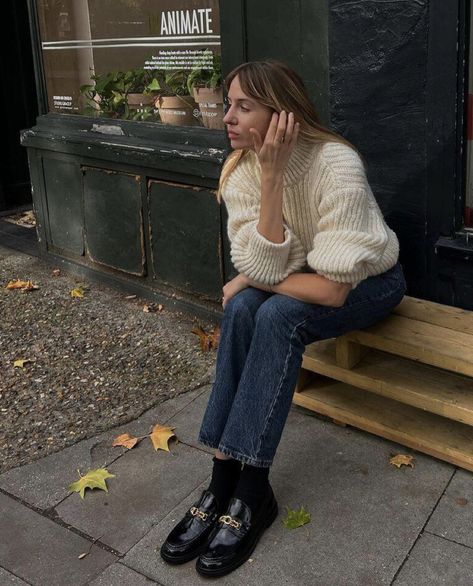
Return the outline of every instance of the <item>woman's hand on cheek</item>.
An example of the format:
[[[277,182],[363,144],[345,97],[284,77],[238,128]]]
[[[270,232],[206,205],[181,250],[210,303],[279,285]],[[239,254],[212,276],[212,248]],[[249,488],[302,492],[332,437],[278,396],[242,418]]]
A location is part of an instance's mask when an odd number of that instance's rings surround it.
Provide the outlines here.
[[[224,309],[229,300],[242,290],[249,286],[249,281],[244,274],[240,274],[226,284],[223,288],[222,293],[223,291],[222,305]]]
[[[275,112],[272,116],[266,135],[263,142],[261,135],[255,128],[249,129],[253,139],[254,148],[257,155],[263,172],[267,172],[271,174],[283,172],[292,153],[297,142],[299,132],[300,124],[294,122],[294,116],[292,112],[288,114],[283,110],[279,115]]]

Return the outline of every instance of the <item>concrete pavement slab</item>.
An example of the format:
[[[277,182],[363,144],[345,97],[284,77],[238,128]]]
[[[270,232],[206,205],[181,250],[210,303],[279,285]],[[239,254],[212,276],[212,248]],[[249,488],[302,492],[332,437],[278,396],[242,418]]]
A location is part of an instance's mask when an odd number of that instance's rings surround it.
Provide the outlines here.
[[[473,582],[473,549],[464,546],[425,532],[421,536],[410,553],[409,557],[394,581],[392,586],[471,586]]]
[[[427,531],[473,548],[473,474],[469,471],[457,469],[445,492],[438,504],[426,527]]]
[[[85,500],[81,499],[78,494],[73,494],[66,498],[56,509],[57,514],[67,523],[96,538],[123,553],[127,551],[199,484],[209,475],[211,463],[211,455],[179,443],[171,446],[171,453],[161,451],[155,452],[150,441],[147,437],[136,447],[126,453],[107,469],[117,477],[108,480],[109,494],[102,491],[86,491]]]
[[[185,586],[189,584],[208,584],[208,580],[202,578],[195,572],[195,560],[179,566],[172,566],[163,561],[159,553],[159,549],[171,530],[182,517],[185,512],[198,500],[202,491],[208,486],[208,482],[203,482],[177,506],[139,542],[126,554],[122,561],[125,565],[151,577],[164,585],[179,585]],[[228,578],[224,578],[226,586]]]
[[[6,472],[0,475],[0,488],[28,503],[38,508],[45,509],[56,506],[69,494],[67,487],[72,476],[76,476],[76,470],[80,470],[82,474],[89,469],[105,466],[124,454],[125,448],[112,447],[113,438],[122,433],[126,432],[138,435],[143,435],[149,432],[151,426],[155,423],[165,423],[172,417],[178,414],[203,393],[209,390],[206,386],[168,400],[147,411],[135,421],[117,427],[95,437],[79,442],[72,446],[27,465]]]
[[[176,428],[176,433],[180,440],[197,448],[208,452],[214,454],[215,450],[200,443],[197,440],[203,416],[211,390],[210,384],[204,393],[202,393],[191,403],[184,409],[175,415],[170,419],[168,424]]]
[[[157,585],[158,583],[138,573],[122,564],[117,562],[104,570],[96,579],[89,583],[89,586],[148,586]]]
[[[302,409],[292,408],[270,476],[280,507],[279,516],[263,537],[249,562],[225,578],[225,585],[257,582],[259,586],[279,584],[322,586],[375,585],[389,584],[418,535],[452,475],[453,467],[422,454],[415,454],[415,468],[396,468],[389,464],[391,454],[409,452],[404,447],[349,427],[341,427],[312,416]],[[124,558],[124,563],[166,585],[192,586],[201,582],[195,573],[193,561],[179,567],[168,566],[155,555],[156,544],[162,543],[169,531],[199,494],[198,489],[193,496],[181,504],[147,534]],[[311,523],[294,530],[287,530],[282,523],[287,506],[298,510],[302,504],[312,515]]]
[[[0,569],[0,584],[3,586],[28,586],[27,583],[12,574],[1,568]]]
[[[69,583],[78,586],[85,584],[116,560],[115,556],[95,545],[91,546],[91,542],[5,495],[0,492],[0,510],[1,528],[0,551],[0,566],[35,586],[64,586]],[[79,555],[90,550],[90,554],[80,560]]]

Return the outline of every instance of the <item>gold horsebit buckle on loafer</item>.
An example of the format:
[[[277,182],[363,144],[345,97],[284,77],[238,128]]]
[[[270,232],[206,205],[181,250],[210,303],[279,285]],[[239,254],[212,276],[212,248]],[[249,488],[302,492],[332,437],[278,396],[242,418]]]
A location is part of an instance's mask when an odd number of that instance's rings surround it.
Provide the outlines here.
[[[200,511],[197,507],[193,506],[190,510],[190,512],[193,516],[197,516],[198,517],[204,521],[207,519],[208,515],[209,514],[202,511]]]
[[[229,525],[237,529],[241,528],[241,522],[239,522],[232,518],[231,516],[227,515],[222,515],[219,519],[219,521],[225,523],[223,524]]]

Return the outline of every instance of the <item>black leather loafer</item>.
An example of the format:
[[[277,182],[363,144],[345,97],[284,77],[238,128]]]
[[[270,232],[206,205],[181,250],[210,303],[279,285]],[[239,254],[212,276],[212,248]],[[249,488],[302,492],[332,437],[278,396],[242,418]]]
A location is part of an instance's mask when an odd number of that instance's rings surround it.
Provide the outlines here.
[[[221,511],[215,496],[208,490],[204,490],[200,498],[186,513],[182,520],[174,527],[161,547],[160,552],[162,558],[167,562],[171,564],[182,564],[198,556],[206,547],[206,543]]]
[[[268,484],[268,491],[257,513],[253,519],[249,508],[242,500],[235,498],[231,499],[226,514],[220,517],[209,537],[206,550],[197,558],[196,569],[199,574],[210,577],[222,576],[229,573],[241,565],[249,558],[264,530],[270,526],[278,514],[278,506],[271,488]]]

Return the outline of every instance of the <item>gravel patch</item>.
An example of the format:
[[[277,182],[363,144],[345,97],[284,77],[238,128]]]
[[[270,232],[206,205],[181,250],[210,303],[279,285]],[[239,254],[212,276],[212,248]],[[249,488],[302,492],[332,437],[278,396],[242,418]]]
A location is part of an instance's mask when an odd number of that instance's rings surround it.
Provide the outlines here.
[[[136,418],[146,410],[165,400],[210,382],[215,362],[215,351],[202,353],[198,337],[190,331],[199,324],[208,332],[216,325],[165,307],[161,312],[145,313],[143,308],[147,301],[139,298],[127,299],[125,294],[95,283],[90,283],[62,271],[58,276],[53,276],[52,268],[36,258],[0,249],[0,417],[0,473],[31,461]],[[11,279],[32,280],[40,289],[28,292],[5,289]],[[71,298],[70,291],[81,283],[89,287],[83,299]],[[29,359],[24,368],[14,367],[14,360]]]

